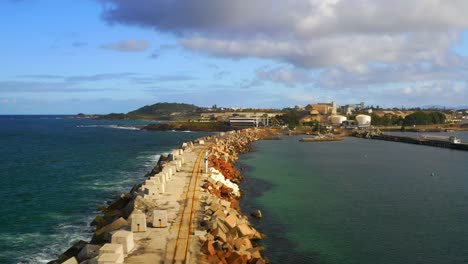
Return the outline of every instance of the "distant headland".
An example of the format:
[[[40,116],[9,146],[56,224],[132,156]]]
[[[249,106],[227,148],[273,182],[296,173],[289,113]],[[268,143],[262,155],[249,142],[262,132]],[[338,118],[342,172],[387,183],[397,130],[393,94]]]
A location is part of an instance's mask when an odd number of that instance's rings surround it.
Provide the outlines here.
[[[296,130],[303,130],[311,132],[334,132],[344,130],[378,128],[382,130],[419,131],[433,131],[464,130],[468,129],[468,109],[449,109],[440,107],[420,108],[383,108],[371,106],[366,106],[363,102],[355,104],[338,105],[334,102],[328,103],[319,103],[280,109],[242,108],[219,107],[215,104],[211,107],[202,107],[191,104],[160,102],[152,105],[147,105],[127,113],[112,113],[104,115],[86,114],[81,113],[70,117],[72,118],[117,120],[152,120],[160,122],[142,127],[142,129],[163,131],[167,130],[184,131],[226,131],[248,127],[281,127]]]

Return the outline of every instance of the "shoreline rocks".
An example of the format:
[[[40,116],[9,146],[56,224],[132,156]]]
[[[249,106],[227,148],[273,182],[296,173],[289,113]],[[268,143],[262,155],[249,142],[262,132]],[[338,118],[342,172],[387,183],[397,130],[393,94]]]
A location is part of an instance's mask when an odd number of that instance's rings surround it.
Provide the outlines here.
[[[230,133],[217,137],[209,153],[209,172],[202,187],[205,193],[201,196],[203,216],[199,227],[206,232],[199,236],[199,240],[203,243],[201,248],[208,263],[247,263],[258,264],[269,263],[268,259],[262,256],[261,252],[264,248],[257,245],[257,241],[265,237],[265,235],[257,231],[249,221],[246,215],[242,214],[238,199],[241,195],[238,185],[242,180],[242,175],[234,168],[234,164],[238,159],[238,155],[252,150],[250,143],[267,137],[271,137],[272,131],[256,129],[247,129],[234,133]],[[257,217],[261,217],[261,213],[258,209]]]

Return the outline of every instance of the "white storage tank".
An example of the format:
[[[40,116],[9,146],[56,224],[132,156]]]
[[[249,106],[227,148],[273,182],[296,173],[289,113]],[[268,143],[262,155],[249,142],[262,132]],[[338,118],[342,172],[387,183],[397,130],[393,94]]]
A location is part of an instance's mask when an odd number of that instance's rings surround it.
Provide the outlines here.
[[[356,121],[357,121],[359,126],[370,126],[371,122],[371,116],[367,115],[357,115],[356,117]]]
[[[344,116],[340,115],[333,115],[329,117],[329,120],[331,124],[336,125],[341,125],[343,121],[345,121],[348,119]]]

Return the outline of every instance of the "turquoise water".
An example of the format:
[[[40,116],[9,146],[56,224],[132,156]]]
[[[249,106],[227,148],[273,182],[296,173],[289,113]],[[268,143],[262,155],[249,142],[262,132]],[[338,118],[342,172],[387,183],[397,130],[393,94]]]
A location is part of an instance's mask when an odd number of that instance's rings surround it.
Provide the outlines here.
[[[81,239],[90,240],[93,229],[89,224],[97,213],[96,207],[117,197],[120,193],[129,191],[133,185],[142,182],[143,175],[154,166],[160,154],[172,150],[183,142],[203,136],[203,133],[165,132],[138,131],[134,126],[142,125],[146,122],[132,121],[102,121],[67,119],[60,116],[0,116],[0,195],[1,199],[0,216],[0,263],[46,263],[68,248],[74,241]]]
[[[245,213],[257,208],[263,210],[264,218],[260,220],[251,219],[260,231],[269,236],[261,243],[267,247],[266,253],[273,263],[280,263],[371,264],[418,263],[431,264],[442,263],[449,264],[468,263],[468,152],[409,144],[352,138],[347,138],[340,142],[302,143],[298,141],[301,137],[286,137],[280,141],[262,141],[255,143],[256,151],[242,156],[237,166],[242,169],[246,177],[242,187],[245,191],[241,205]]]

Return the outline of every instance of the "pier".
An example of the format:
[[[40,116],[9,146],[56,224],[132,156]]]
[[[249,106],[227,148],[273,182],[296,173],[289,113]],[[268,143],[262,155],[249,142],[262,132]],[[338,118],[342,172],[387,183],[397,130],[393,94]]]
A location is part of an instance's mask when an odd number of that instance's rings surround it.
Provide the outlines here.
[[[162,156],[152,171],[146,175],[144,183],[134,186],[130,193],[125,193],[106,207],[101,208],[103,215],[96,217],[96,232],[90,242],[80,241],[49,264],[71,264],[86,263],[109,264],[146,264],[156,263],[175,264],[198,263],[248,263],[263,264],[267,262],[261,254],[262,247],[256,247],[252,241],[261,239],[265,236],[258,232],[249,222],[247,217],[240,212],[239,203],[240,194],[239,183],[242,177],[232,166],[239,154],[250,150],[249,143],[265,137],[270,137],[272,133],[257,129],[246,129],[206,137],[183,143],[180,149],[176,149],[166,156]]]
[[[387,135],[381,134],[383,135],[372,135],[368,137],[371,139],[381,140],[405,143],[423,145],[436,147],[445,148],[468,151],[468,143],[464,142],[460,143],[452,143],[448,141],[425,138],[417,138],[398,136],[391,135]]]

